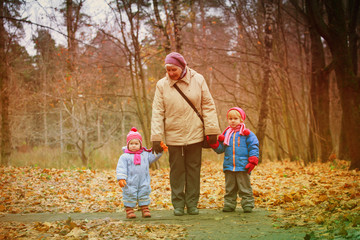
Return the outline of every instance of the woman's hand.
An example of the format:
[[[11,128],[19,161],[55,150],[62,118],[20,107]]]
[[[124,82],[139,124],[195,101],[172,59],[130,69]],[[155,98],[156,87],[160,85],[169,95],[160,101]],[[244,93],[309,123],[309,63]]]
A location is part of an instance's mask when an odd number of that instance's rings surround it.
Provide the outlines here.
[[[210,145],[216,144],[217,140],[217,135],[207,135],[206,138],[207,136],[207,140]]]
[[[152,144],[152,153],[156,152],[155,153],[157,154],[163,152],[163,149],[161,145],[161,141],[153,141]]]
[[[209,144],[211,148],[216,149],[218,148],[219,144],[219,143],[216,138],[218,136],[214,135],[210,135],[206,136],[206,139]]]

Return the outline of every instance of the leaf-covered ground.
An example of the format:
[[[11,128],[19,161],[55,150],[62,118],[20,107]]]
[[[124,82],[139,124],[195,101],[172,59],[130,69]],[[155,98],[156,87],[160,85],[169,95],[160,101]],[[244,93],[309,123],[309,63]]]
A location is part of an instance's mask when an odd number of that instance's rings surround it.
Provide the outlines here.
[[[260,165],[252,172],[252,184],[256,202],[256,207],[263,208],[273,212],[274,227],[287,228],[298,226],[306,226],[314,230],[314,236],[330,238],[337,236],[346,238],[360,235],[360,172],[347,170],[349,163],[342,161],[335,161],[327,164],[314,163],[306,167],[298,163],[286,162],[268,162]],[[8,167],[0,169],[0,214],[14,213],[67,212],[118,212],[123,215],[121,196],[121,190],[115,179],[115,171],[69,170],[31,168],[29,167],[21,168]],[[138,226],[134,224],[108,220],[88,221],[72,221],[66,222],[44,223],[0,223],[0,239],[13,238],[26,238],[43,235],[54,239],[73,238],[82,238],[91,239],[93,235],[98,236],[106,233],[105,229],[112,229],[110,233],[120,237],[125,232],[132,232],[134,239],[142,238],[155,239],[169,238],[169,236],[176,236],[181,239],[182,226],[170,225],[149,225],[145,226],[146,231],[139,231]],[[202,165],[201,180],[201,194],[199,208],[222,208],[224,191],[224,176],[221,162],[204,161]],[[172,209],[170,198],[169,169],[151,171],[152,180],[151,209]],[[112,239],[113,236],[104,236],[103,239]],[[37,234],[28,234],[32,232]]]

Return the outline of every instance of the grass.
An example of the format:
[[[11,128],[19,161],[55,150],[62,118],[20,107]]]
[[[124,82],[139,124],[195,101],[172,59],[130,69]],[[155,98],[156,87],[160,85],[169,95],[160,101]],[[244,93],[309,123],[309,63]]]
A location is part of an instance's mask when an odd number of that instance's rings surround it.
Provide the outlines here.
[[[11,156],[10,161],[10,166],[21,167],[28,166],[44,168],[71,169],[89,168],[90,169],[115,169],[119,158],[122,153],[122,147],[120,147],[115,143],[110,143],[92,153],[89,159],[87,167],[83,165],[80,158],[76,152],[70,153],[61,153],[60,148],[52,148],[43,146],[39,147],[35,147],[28,151],[22,152],[14,151]],[[223,154],[219,155],[214,153],[211,149],[203,149],[203,159],[208,159],[212,161],[223,161]],[[158,162],[160,168],[169,168],[168,153],[164,153]]]
[[[10,165],[17,167],[30,166],[44,168],[71,169],[81,168],[100,169],[112,169],[116,168],[117,162],[122,150],[114,144],[109,144],[98,150],[92,153],[92,154],[89,158],[87,167],[83,165],[79,156],[76,152],[63,152],[62,154],[60,148],[53,148],[41,146],[42,147],[36,147],[26,152],[22,152],[14,151],[10,158]]]

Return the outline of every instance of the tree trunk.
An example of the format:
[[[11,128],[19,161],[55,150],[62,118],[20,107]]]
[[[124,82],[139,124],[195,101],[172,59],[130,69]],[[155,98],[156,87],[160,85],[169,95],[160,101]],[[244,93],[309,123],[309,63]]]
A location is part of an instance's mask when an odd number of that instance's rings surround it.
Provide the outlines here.
[[[349,146],[347,142],[346,132],[345,130],[347,126],[347,123],[345,117],[344,119],[344,114],[340,116],[339,117],[339,121],[341,121],[341,126],[339,140],[339,148],[338,159],[348,159],[350,158],[349,153]]]
[[[262,98],[256,135],[259,140],[259,162],[262,162],[262,156],[264,140],[267,126],[266,125],[269,110],[268,103],[269,86],[271,70],[270,69],[270,57],[272,49],[272,38],[273,20],[274,6],[271,0],[265,4],[265,37],[264,41],[265,45],[265,52],[263,68],[264,73],[261,94]]]
[[[178,7],[179,5],[180,7],[180,1],[178,0],[171,0],[172,12],[172,17],[174,29],[175,41],[176,51],[180,53],[182,53],[183,48],[181,32],[180,17],[180,11]]]
[[[47,115],[48,111],[47,92],[47,68],[46,64],[43,60],[41,61],[42,65],[42,69],[43,87],[44,96],[43,109],[43,115],[44,133],[44,142],[45,146],[48,146],[48,120]]]
[[[60,134],[59,138],[60,144],[61,156],[64,152],[64,124],[62,108],[62,104],[60,105],[59,116],[59,128],[60,128],[59,130]]]
[[[285,128],[286,142],[288,149],[288,156],[292,162],[296,160],[297,154],[294,149],[294,144],[297,144],[296,141],[293,125],[292,121],[291,112],[289,108],[290,103],[289,102],[287,93],[287,89],[285,87],[285,83],[283,82],[280,86],[281,90],[282,102],[282,111],[284,115],[284,122]]]
[[[165,53],[168,54],[171,52],[171,48],[170,39],[169,35],[167,31],[167,26],[163,24],[162,20],[161,19],[158,7],[158,2],[157,0],[153,0],[154,12],[156,20],[156,27],[158,27],[163,35],[164,39],[163,44],[164,50],[165,48]]]
[[[68,53],[67,66],[70,73],[74,72],[74,66],[76,50],[76,45],[75,36],[77,27],[75,21],[74,17],[75,13],[75,9],[73,7],[73,1],[71,0],[66,0],[66,17],[67,33]]]
[[[126,1],[122,1],[123,7],[127,16],[130,27],[130,32],[131,40],[129,45],[127,42],[126,35],[124,26],[121,26],[121,32],[122,30],[124,44],[128,52],[128,57],[130,70],[130,74],[132,83],[132,90],[135,101],[137,106],[136,110],[143,132],[143,136],[145,144],[150,145],[151,103],[148,99],[147,92],[147,83],[145,77],[141,53],[141,46],[139,38],[140,20],[136,17],[137,13],[131,8],[131,4],[126,3]],[[138,5],[138,11],[141,11],[141,5]],[[121,11],[121,7],[119,5],[119,11]]]
[[[312,60],[311,69],[311,90],[310,88],[311,96],[311,109],[313,118],[310,122],[314,124],[310,128],[314,133],[314,137],[315,149],[317,144],[320,144],[320,148],[321,152],[320,158],[321,162],[327,162],[332,152],[333,147],[332,142],[330,127],[330,110],[329,87],[330,82],[328,73],[325,70],[325,56],[322,42],[320,36],[312,26],[310,25],[309,29],[311,42],[311,56]],[[315,157],[317,158],[320,156],[316,155]]]
[[[286,123],[288,127],[286,129],[287,134],[290,138],[289,139],[289,149],[291,148],[290,152],[294,155],[289,159],[295,160],[304,158],[303,153],[306,146],[303,135],[303,120],[305,117],[304,112],[305,106],[301,106],[300,102],[304,101],[298,101],[295,95],[295,89],[292,82],[292,78],[289,69],[289,54],[288,45],[286,42],[286,36],[284,26],[287,25],[283,23],[283,17],[280,12],[278,15],[278,28],[281,36],[280,41],[286,43],[281,46],[282,51],[280,54],[282,60],[284,68],[283,73],[279,77],[284,82],[280,86],[283,92],[282,96],[283,96],[284,101],[289,104],[284,105],[285,112],[286,116]],[[299,53],[298,57],[302,63],[302,54]],[[299,116],[299,111],[303,117],[301,120]],[[282,7],[280,4],[279,6],[280,10]],[[301,89],[305,89],[302,86]]]
[[[124,24],[120,26],[121,30],[123,43],[126,50],[128,59],[132,90],[132,94],[135,101],[136,107],[136,111],[139,122],[143,131],[143,139],[144,145],[150,145],[151,113],[151,103],[148,98],[147,91],[147,83],[144,72],[143,61],[141,49],[141,45],[139,39],[139,29],[140,19],[136,17],[138,13],[134,11],[130,4],[123,0],[121,5],[119,1],[117,4],[118,10],[121,18],[122,11],[125,11],[130,28],[130,32],[131,40],[126,37],[128,34]],[[136,11],[141,11],[141,5],[138,5]],[[159,163],[155,161],[154,165],[158,168],[159,167]]]
[[[356,26],[356,24],[351,24],[357,22],[357,15],[359,11],[359,5],[358,1],[353,1],[349,2],[349,9],[354,9],[354,15],[349,20],[350,22],[348,26],[345,14],[344,6],[342,1],[334,0],[326,1],[326,8],[328,23],[324,22],[320,12],[318,1],[306,0],[306,3],[313,22],[320,35],[325,39],[329,46],[332,55],[338,88],[341,100],[341,104],[343,112],[342,118],[346,127],[343,129],[349,149],[349,159],[351,162],[350,169],[360,168],[360,110],[360,80],[355,76],[350,49],[348,42],[349,37],[348,33],[354,30],[349,28],[349,26]]]
[[[351,162],[350,169],[360,169],[360,123],[360,87],[359,85],[360,79],[354,76],[352,70],[352,64],[348,62],[349,57],[342,53],[345,51],[340,46],[336,47],[336,45],[334,51],[337,57],[334,61],[336,62],[335,71],[341,99],[341,104],[343,112],[344,129],[342,129],[346,137],[346,142],[348,143],[349,153],[349,159]]]
[[[273,133],[275,149],[275,152],[276,160],[281,160],[283,157],[282,151],[280,148],[280,146],[284,145],[282,143],[281,133],[280,129],[281,129],[279,122],[279,117],[276,111],[277,108],[275,107],[273,111],[270,112],[271,122]],[[273,101],[270,97],[270,105],[274,106],[276,103],[276,101]]]
[[[1,60],[0,71],[0,93],[1,115],[1,165],[5,166],[9,165],[9,159],[11,155],[11,135],[9,113],[9,103],[10,105],[9,98],[9,71],[8,60],[6,52],[6,45],[7,33],[5,27],[4,18],[0,18],[0,56]],[[5,17],[5,8],[4,1],[0,1],[0,15]]]

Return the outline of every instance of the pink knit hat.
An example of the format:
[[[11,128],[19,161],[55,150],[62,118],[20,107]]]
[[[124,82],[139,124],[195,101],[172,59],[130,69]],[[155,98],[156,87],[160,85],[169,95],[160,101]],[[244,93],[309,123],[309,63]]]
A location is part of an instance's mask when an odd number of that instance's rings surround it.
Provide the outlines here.
[[[228,117],[228,113],[232,110],[235,110],[239,112],[243,121],[245,121],[246,115],[245,113],[241,108],[237,107],[232,107],[234,108],[229,109],[227,113],[227,117]]]
[[[183,70],[184,70],[187,64],[184,58],[181,54],[176,52],[171,52],[173,53],[168,54],[165,59],[165,65],[167,64],[171,64],[175,65],[179,67]]]
[[[140,141],[141,147],[142,145],[142,137],[140,133],[139,133],[135,127],[132,127],[130,132],[128,133],[127,138],[127,145],[128,147],[129,142],[134,139],[138,139]]]

